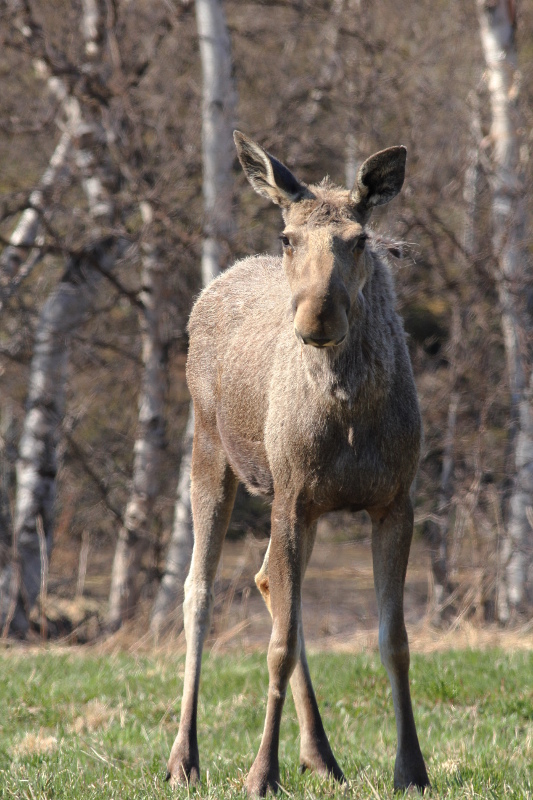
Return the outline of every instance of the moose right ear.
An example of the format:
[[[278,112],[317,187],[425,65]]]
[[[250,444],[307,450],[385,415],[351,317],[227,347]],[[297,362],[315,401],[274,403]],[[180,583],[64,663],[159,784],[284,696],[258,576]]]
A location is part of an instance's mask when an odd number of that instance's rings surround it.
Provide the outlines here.
[[[240,163],[248,180],[256,192],[280,206],[285,207],[306,197],[312,196],[305,184],[298,181],[288,168],[261,147],[239,131],[234,131],[234,138]]]

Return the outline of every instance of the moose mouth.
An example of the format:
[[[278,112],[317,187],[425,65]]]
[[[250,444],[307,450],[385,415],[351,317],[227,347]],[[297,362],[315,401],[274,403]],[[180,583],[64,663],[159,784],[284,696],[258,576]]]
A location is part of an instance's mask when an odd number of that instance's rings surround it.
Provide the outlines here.
[[[331,347],[335,347],[341,344],[346,338],[346,334],[336,340],[325,338],[307,336],[303,336],[295,327],[295,332],[298,338],[305,344],[320,349]]]

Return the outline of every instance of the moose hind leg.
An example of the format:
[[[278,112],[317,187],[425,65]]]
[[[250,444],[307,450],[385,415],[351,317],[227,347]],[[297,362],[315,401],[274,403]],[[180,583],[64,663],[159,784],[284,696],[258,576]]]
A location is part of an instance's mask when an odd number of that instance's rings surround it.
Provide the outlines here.
[[[290,684],[300,727],[300,768],[302,772],[308,769],[324,776],[331,776],[340,782],[345,782],[345,777],[334,756],[324,729],[312,683],[306,656],[303,628],[300,610],[300,627],[299,631],[300,651],[299,658],[290,680]],[[261,568],[255,577],[256,585],[261,593],[270,613],[272,613],[271,606],[268,569],[270,548],[270,543]],[[304,570],[311,555],[316,527],[308,533]]]
[[[372,547],[374,575],[379,617],[379,643],[381,660],[386,669],[390,679],[396,722],[398,743],[394,774],[394,790],[404,790],[412,786],[422,789],[430,784],[419,744],[411,702],[408,671],[410,660],[407,634],[404,621],[403,602],[404,585],[413,527],[413,513],[410,499],[406,497],[383,513],[372,514],[373,529],[372,536]]]
[[[300,769],[302,773],[308,769],[324,776],[330,776],[341,783],[345,783],[346,779],[333,754],[322,721],[312,683],[306,656],[303,630],[301,630],[301,643],[299,660],[292,675],[290,684],[297,713],[300,729]]]
[[[207,434],[197,429],[195,433],[191,471],[191,499],[194,528],[194,545],[190,569],[185,585],[184,614],[184,626],[187,646],[180,726],[169,757],[167,779],[174,784],[193,784],[199,780],[199,756],[197,740],[197,707],[203,644],[209,629],[213,604],[213,585],[224,539],[233,506],[237,484],[237,479],[228,464],[221,446]]]

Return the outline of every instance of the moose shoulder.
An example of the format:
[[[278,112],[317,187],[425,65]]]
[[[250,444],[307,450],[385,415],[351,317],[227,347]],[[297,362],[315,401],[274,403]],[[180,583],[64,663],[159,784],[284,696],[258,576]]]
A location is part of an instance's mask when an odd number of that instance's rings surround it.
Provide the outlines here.
[[[366,227],[373,207],[390,201],[400,190],[404,179],[406,148],[394,147],[377,153],[362,164],[352,191],[333,186],[327,179],[311,187],[299,182],[285,166],[241,133],[234,133],[240,162],[254,190],[281,206],[285,225],[281,236],[284,257],[256,256],[239,262],[204,290],[191,313],[187,377],[196,412],[191,489],[195,535],[194,551],[185,594],[186,668],[180,728],[169,759],[169,777],[178,782],[199,779],[196,715],[202,645],[209,626],[213,600],[212,585],[239,480],[251,491],[272,497],[271,540],[256,582],[272,615],[273,627],[268,653],[269,687],[263,740],[246,782],[249,793],[262,796],[279,785],[278,745],[280,720],[287,686],[290,679],[301,730],[300,765],[344,780],[323,728],[306,661],[301,615],[301,584],[313,546],[317,519],[324,512],[340,508],[367,509],[373,521],[372,547],[379,616],[380,653],[390,678],[398,732],[398,747],[394,777],[395,788],[429,785],[415,727],[408,680],[409,654],[403,612],[403,589],[414,522],[409,490],[417,468],[420,442],[420,415],[402,324],[396,313],[394,292],[388,267]]]

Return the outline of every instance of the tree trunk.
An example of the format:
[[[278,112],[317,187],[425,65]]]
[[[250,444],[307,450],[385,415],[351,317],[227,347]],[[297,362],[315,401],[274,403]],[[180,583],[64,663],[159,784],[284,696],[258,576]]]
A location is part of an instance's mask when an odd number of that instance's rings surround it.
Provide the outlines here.
[[[63,83],[50,78],[47,85],[50,92],[60,103],[65,118],[63,132],[37,188],[29,196],[30,205],[22,214],[9,239],[9,244],[4,250],[0,258],[0,314],[5,304],[38,261],[38,257],[32,256],[28,257],[28,248],[34,246],[39,232],[41,217],[46,207],[47,196],[57,184],[65,169],[73,138],[78,130],[81,119],[79,103],[74,99],[67,96]]]
[[[133,487],[120,531],[114,558],[109,603],[108,624],[109,630],[117,630],[125,620],[133,615],[138,601],[139,587],[138,575],[142,558],[148,546],[153,505],[159,491],[160,463],[165,431],[164,404],[166,389],[166,356],[160,328],[160,314],[164,299],[165,275],[156,252],[151,245],[144,244],[140,322],[142,338],[144,373],[139,405],[138,431],[134,449]]]
[[[204,287],[227,265],[231,250],[230,246],[233,230],[233,182],[232,171],[235,155],[232,135],[234,126],[236,95],[232,75],[232,63],[229,36],[221,0],[196,0],[196,13],[203,78],[202,137],[204,216],[204,236],[202,254],[202,279]]]
[[[232,171],[235,155],[232,135],[236,102],[236,94],[233,81],[230,42],[221,0],[196,0],[196,11],[203,79],[202,134],[204,217],[204,238],[202,256],[202,282],[206,287],[227,263],[231,250],[231,238],[233,230],[233,182]],[[151,621],[151,631],[158,636],[170,620],[170,614],[181,598],[192,551],[193,537],[190,497],[190,471],[194,422],[192,403],[184,440],[178,485],[173,528],[163,576],[153,609]]]
[[[479,104],[479,97],[477,92],[471,92],[469,96],[471,141],[467,158],[467,165],[463,188],[463,197],[466,208],[466,213],[464,231],[464,246],[465,252],[469,258],[474,260],[477,255],[476,224],[478,209],[478,201],[481,167],[480,151],[482,138],[482,133]]]
[[[425,523],[424,533],[430,543],[430,553],[434,587],[433,621],[439,624],[453,612],[449,602],[452,589],[450,581],[449,554],[449,533],[452,495],[453,491],[454,455],[457,413],[459,402],[459,395],[457,391],[458,361],[461,332],[460,310],[455,306],[453,310],[449,350],[450,368],[450,397],[448,409],[446,430],[444,434],[442,466],[436,516]]]
[[[10,403],[6,402],[0,408],[0,574],[9,561],[12,538],[12,530],[10,500],[10,492],[14,477],[14,466],[16,455],[16,446],[15,441],[12,409]]]
[[[92,248],[84,257],[69,259],[66,271],[57,288],[51,293],[42,310],[36,332],[34,350],[31,366],[26,418],[19,447],[14,527],[14,551],[12,561],[4,570],[0,578],[0,624],[6,633],[25,634],[29,625],[28,616],[41,588],[41,554],[38,525],[42,523],[48,560],[51,553],[53,538],[54,508],[58,467],[57,448],[65,407],[65,388],[70,338],[84,320],[91,304],[93,287],[99,275],[93,268],[93,260],[97,258],[103,269],[110,269],[114,259],[106,243]]]
[[[342,25],[345,0],[332,0],[331,8],[327,24],[324,28],[320,60],[321,66],[316,83],[303,110],[303,118],[308,126],[312,125],[320,112],[323,99],[327,95],[335,81],[336,77],[341,70],[341,64],[339,56],[338,41],[340,29]]]
[[[173,616],[183,598],[183,586],[190,562],[193,544],[192,514],[190,492],[190,478],[194,424],[194,411],[192,401],[183,441],[183,452],[181,460],[172,534],[166,558],[164,573],[154,606],[151,619],[151,630],[157,636],[178,622],[178,619]]]
[[[24,636],[29,626],[29,613],[41,590],[43,564],[49,560],[53,542],[54,507],[58,466],[57,448],[65,409],[65,389],[71,336],[83,322],[92,302],[93,290],[103,271],[108,272],[115,261],[114,242],[108,237],[87,248],[78,256],[69,258],[65,273],[58,286],[49,296],[41,312],[37,328],[30,374],[26,416],[19,448],[12,556],[11,561],[0,574],[0,624],[3,634],[13,633]],[[70,146],[70,137],[77,146],[76,158],[92,216],[111,222],[112,205],[100,178],[96,173],[102,144],[101,127],[97,124],[86,124],[82,118],[79,102],[68,94],[64,81],[52,75],[47,83],[60,101],[68,122],[67,130],[61,139],[63,158],[57,157],[54,166],[50,166],[40,188],[51,188]],[[31,236],[36,237],[38,220],[31,208],[19,223],[20,235],[15,245],[27,245]],[[84,6],[83,31],[87,46],[98,31],[94,23],[86,24],[94,5],[85,0]],[[42,192],[34,200],[43,203]]]
[[[519,79],[515,35],[514,5],[506,0],[478,0],[481,39],[486,63],[492,115],[491,137],[492,141],[492,189],[493,247],[496,264],[496,282],[498,293],[511,399],[510,449],[514,463],[514,473],[508,509],[506,531],[501,549],[502,567],[502,580],[498,590],[498,613],[501,621],[506,622],[527,603],[533,601],[533,529],[528,518],[533,507],[533,418],[527,373],[526,321],[522,303],[526,279],[526,258],[524,248],[525,194],[520,165]]]
[[[313,125],[321,110],[324,99],[328,97],[334,84],[342,76],[343,70],[342,60],[339,55],[338,40],[343,21],[345,6],[345,0],[332,0],[330,12],[327,23],[321,31],[320,47],[316,56],[316,63],[321,65],[312,88],[302,110],[302,117],[306,124],[299,132],[298,140],[288,152],[288,163],[298,160],[298,153],[312,151],[313,141]],[[355,145],[355,138],[351,141]],[[347,183],[348,187],[354,184]]]

